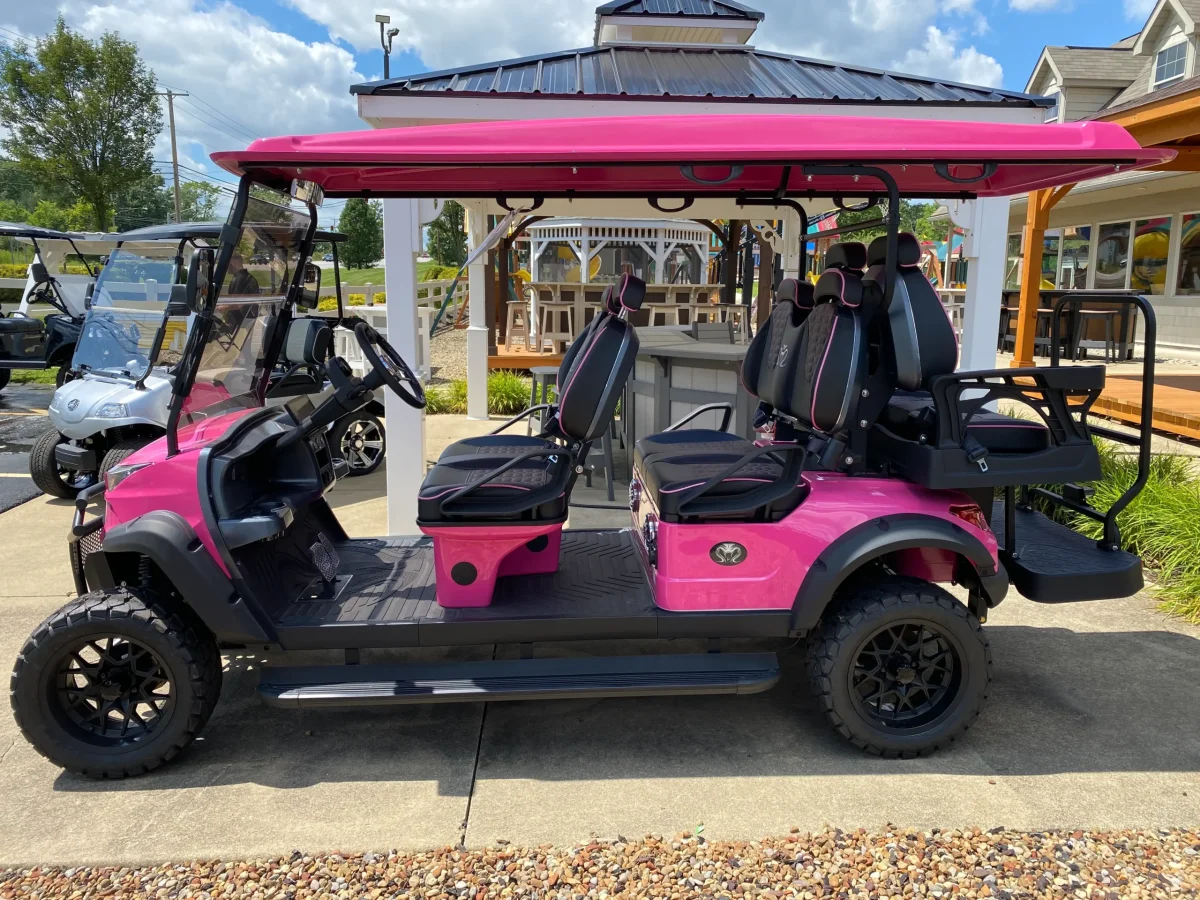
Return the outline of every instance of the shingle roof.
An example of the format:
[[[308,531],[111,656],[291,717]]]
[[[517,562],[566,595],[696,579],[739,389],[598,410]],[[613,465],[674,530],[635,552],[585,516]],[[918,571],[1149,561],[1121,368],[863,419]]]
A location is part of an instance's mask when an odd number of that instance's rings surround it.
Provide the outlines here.
[[[702,17],[707,18],[722,17],[748,19],[758,21],[764,19],[764,13],[730,0],[613,0],[598,7],[596,11],[597,16],[606,15],[632,16],[637,15]]]
[[[1137,57],[1141,64],[1130,83],[1119,93],[1113,99],[1109,105],[1108,109],[1136,101],[1150,93],[1150,81],[1151,71],[1155,64],[1155,59],[1152,55],[1148,57]]]
[[[1015,92],[756,50],[742,46],[727,48],[649,47],[591,47],[396,78],[350,86],[353,94],[413,95],[420,93],[507,95],[528,97],[645,98],[697,99],[709,98],[802,103],[872,103],[1048,107],[1053,103],[1046,98]]]
[[[1119,96],[1109,105],[1088,118],[1095,119],[1105,119],[1113,115],[1133,109],[1143,105],[1194,91],[1200,88],[1200,74],[1189,78],[1183,79],[1168,86],[1152,92],[1142,92],[1122,100],[1128,91]]]
[[[1146,57],[1136,55],[1126,48],[1062,46],[1046,46],[1046,52],[1054,66],[1064,79],[1082,79],[1120,84],[1127,84],[1137,77],[1145,63]]]

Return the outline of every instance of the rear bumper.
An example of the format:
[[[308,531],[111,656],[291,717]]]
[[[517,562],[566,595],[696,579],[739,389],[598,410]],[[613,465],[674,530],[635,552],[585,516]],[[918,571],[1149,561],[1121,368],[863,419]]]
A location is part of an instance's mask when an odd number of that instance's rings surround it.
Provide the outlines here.
[[[96,456],[93,449],[63,442],[55,448],[55,458],[57,463],[64,468],[80,472],[89,472],[96,471],[98,467]]]

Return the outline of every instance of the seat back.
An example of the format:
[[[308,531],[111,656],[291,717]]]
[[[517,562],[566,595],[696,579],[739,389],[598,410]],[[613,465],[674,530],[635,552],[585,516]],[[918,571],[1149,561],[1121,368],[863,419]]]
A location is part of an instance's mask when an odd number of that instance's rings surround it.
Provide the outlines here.
[[[749,393],[775,408],[782,408],[786,405],[789,382],[787,376],[801,326],[814,307],[814,290],[811,284],[793,279],[784,279],[776,292],[776,303],[769,318],[759,330],[748,349],[741,368],[741,382]]]
[[[888,374],[895,387],[904,390],[927,390],[935,377],[954,372],[958,361],[958,345],[955,331],[936,291],[919,268],[920,244],[912,234],[902,233],[899,237],[897,278],[880,341]],[[874,289],[882,292],[885,281],[886,237],[879,237],[868,248],[869,268],[864,280]]]
[[[332,331],[326,319],[301,317],[290,320],[282,352],[282,361],[289,366],[323,366],[329,357],[333,339]]]
[[[615,411],[635,361],[639,344],[633,325],[623,317],[640,310],[646,295],[645,283],[635,276],[625,275],[607,294],[606,313],[595,317],[589,327],[571,347],[560,368],[557,427],[565,437],[582,442],[590,442],[602,436]]]

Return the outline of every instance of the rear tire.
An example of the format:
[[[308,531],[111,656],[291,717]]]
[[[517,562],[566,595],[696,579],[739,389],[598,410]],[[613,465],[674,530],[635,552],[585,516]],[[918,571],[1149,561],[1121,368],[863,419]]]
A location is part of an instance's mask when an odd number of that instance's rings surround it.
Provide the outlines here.
[[[9,383],[11,376],[11,370],[7,369],[0,369],[0,391]]]
[[[370,412],[360,411],[337,422],[330,431],[329,440],[334,453],[346,461],[349,467],[348,475],[352,477],[364,476],[375,472],[383,462],[386,452],[386,437],[384,427],[380,419]]]
[[[65,440],[57,430],[49,429],[40,436],[31,448],[29,456],[31,478],[39,489],[52,496],[65,499],[72,499],[82,490],[95,483],[95,476],[62,468],[57,462],[55,455],[55,448]]]
[[[991,686],[991,648],[977,618],[945,589],[913,577],[859,582],[838,601],[809,640],[808,665],[811,691],[835,731],[872,755],[907,758],[933,753],[960,738],[978,718]]]
[[[146,773],[172,760],[192,742],[211,715],[220,695],[221,659],[214,640],[153,600],[125,588],[86,594],[55,612],[35,629],[18,656],[11,680],[10,698],[18,727],[36,750],[52,762],[68,771],[94,778],[120,778]]]
[[[116,443],[106,452],[101,462],[99,470],[99,478],[102,482],[110,469],[124,461],[128,457],[145,447],[149,442],[145,440],[124,440]]]

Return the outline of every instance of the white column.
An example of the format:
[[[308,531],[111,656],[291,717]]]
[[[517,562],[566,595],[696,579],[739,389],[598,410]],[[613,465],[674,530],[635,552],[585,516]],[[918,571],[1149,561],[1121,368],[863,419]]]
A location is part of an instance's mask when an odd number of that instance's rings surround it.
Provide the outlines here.
[[[470,295],[469,325],[467,331],[467,347],[468,417],[474,419],[488,419],[487,387],[488,365],[488,324],[486,320],[486,303],[487,255],[485,254],[468,267]],[[477,201],[465,204],[468,226],[468,247],[470,252],[482,245],[488,233],[485,205]]]
[[[949,206],[953,222],[966,229],[962,252],[969,262],[959,369],[963,371],[992,370],[996,365],[996,347],[1005,274],[1009,212],[1009,198],[984,198],[971,201],[950,202]]]
[[[415,366],[418,355],[417,280],[416,257],[421,247],[422,232],[417,199],[385,199],[384,204],[384,237],[387,340],[405,361]],[[386,464],[388,525],[388,534],[416,533],[417,495],[425,473],[425,424],[423,412],[406,404],[389,389],[385,389],[385,413],[389,447]]]

